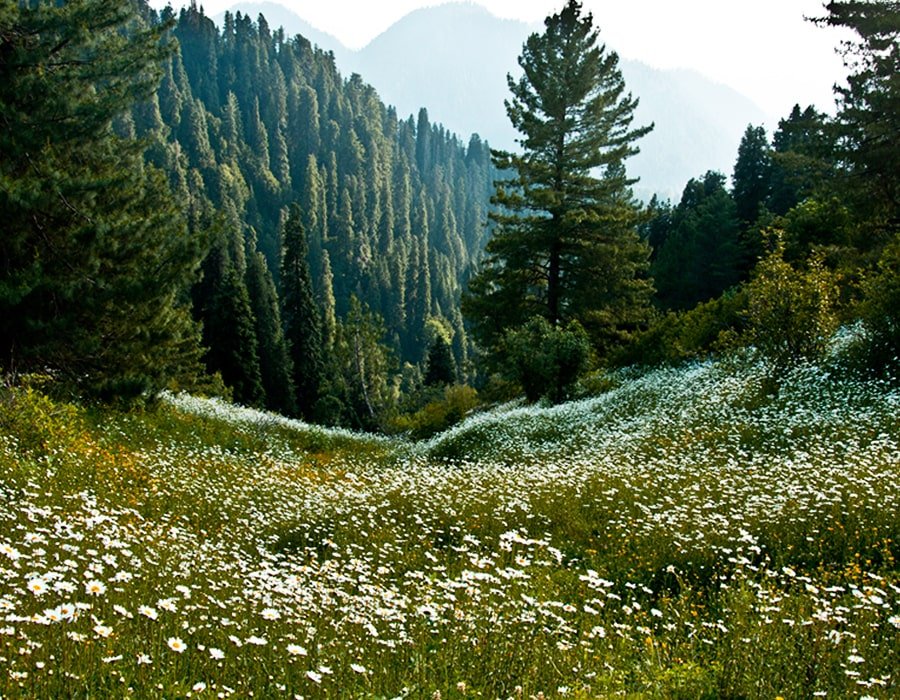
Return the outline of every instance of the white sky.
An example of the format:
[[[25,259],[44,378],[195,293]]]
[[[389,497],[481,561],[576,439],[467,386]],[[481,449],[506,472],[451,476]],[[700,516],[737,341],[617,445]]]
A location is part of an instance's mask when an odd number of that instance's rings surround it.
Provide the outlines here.
[[[825,111],[833,111],[832,84],[843,81],[846,71],[834,50],[840,39],[840,34],[805,21],[804,16],[824,16],[823,0],[582,0],[586,10],[590,10],[605,42],[623,57],[640,60],[658,68],[691,68],[748,96],[773,117],[785,117],[793,103],[812,104]],[[406,14],[419,7],[442,3],[426,0],[277,0],[314,26],[333,35],[350,48],[360,48]],[[497,16],[537,23],[564,5],[565,0],[477,0]],[[198,0],[209,16],[233,6],[238,0]],[[151,0],[151,6],[164,7],[170,0]],[[171,0],[175,8],[186,3]]]

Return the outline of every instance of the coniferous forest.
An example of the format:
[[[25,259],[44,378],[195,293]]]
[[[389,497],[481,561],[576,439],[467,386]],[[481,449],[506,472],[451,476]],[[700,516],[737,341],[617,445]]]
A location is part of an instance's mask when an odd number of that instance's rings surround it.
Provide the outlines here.
[[[391,401],[394,377],[407,364],[408,382],[417,383],[427,348],[438,338],[451,338],[455,366],[465,373],[471,348],[459,310],[459,296],[474,257],[486,239],[487,202],[494,174],[487,145],[474,136],[465,144],[430,121],[426,111],[405,119],[386,107],[358,75],[341,77],[331,56],[266,24],[265,18],[227,14],[221,31],[193,5],[176,16],[147,14],[150,24],[175,22],[172,34],[180,48],[167,63],[157,96],[126,117],[120,128],[155,141],[150,161],[169,174],[176,193],[191,200],[192,227],[200,234],[215,228],[212,252],[203,266],[203,283],[194,290],[194,309],[204,328],[208,369],[219,372],[241,402],[290,412],[296,407],[307,418],[374,426],[375,414]],[[219,303],[248,295],[250,304],[224,310]],[[279,338],[279,312],[288,343]],[[292,219],[286,213],[291,204],[298,207]],[[281,289],[279,298],[263,291]]]
[[[521,80],[510,77],[509,118],[522,135],[523,154],[494,152],[474,134],[464,143],[421,112],[398,116],[359,75],[341,76],[331,55],[247,15],[226,13],[221,30],[196,5],[157,13],[142,2],[118,2],[93,15],[89,1],[52,6],[41,2],[6,7],[4,208],[11,228],[3,249],[4,367],[15,374],[47,369],[80,394],[110,398],[149,397],[166,386],[224,393],[236,401],[327,424],[399,430],[398,414],[415,412],[449,384],[488,389],[487,396],[567,397],[590,368],[678,361],[748,345],[765,347],[756,297],[777,284],[795,285],[805,312],[795,333],[819,339],[790,341],[778,361],[817,354],[834,328],[864,318],[877,372],[893,362],[894,321],[875,318],[893,305],[888,278],[896,257],[896,157],[891,4],[835,4],[821,22],[856,29],[861,41],[846,53],[855,70],[837,96],[841,108],[836,119],[797,105],[770,138],[761,126],[748,125],[731,177],[711,171],[687,183],[680,203],[636,201],[626,163],[652,125],[631,124],[637,101],[623,83],[616,55],[598,42],[592,19],[573,4],[523,47]]]
[[[158,12],[142,0],[0,0],[0,697],[611,698],[894,698],[900,685],[900,238],[900,4],[887,0],[832,0],[811,23],[845,30],[846,82],[835,86],[835,114],[798,104],[772,128],[748,124],[730,173],[698,172],[677,201],[638,201],[627,165],[655,124],[640,124],[617,57],[582,1],[568,0],[528,38],[508,82],[507,115],[521,138],[512,152],[446,131],[435,114],[397,115],[359,75],[340,75],[333,56],[257,17],[227,13],[218,28],[197,4]]]
[[[112,105],[116,86],[108,86],[108,94],[70,108],[96,111],[97,120],[112,120],[112,134],[80,134],[86,142],[123,145],[135,153],[131,167],[143,148],[146,166],[167,179],[170,193],[156,196],[183,218],[188,231],[170,235],[201,251],[201,278],[189,289],[194,318],[201,323],[206,370],[219,374],[236,401],[330,421],[366,422],[398,389],[389,382],[407,365],[408,382],[418,383],[428,348],[439,339],[451,342],[455,380],[467,377],[471,348],[459,310],[459,298],[471,265],[486,240],[488,202],[495,174],[487,146],[474,134],[466,144],[431,121],[424,109],[415,117],[398,117],[359,76],[342,77],[331,58],[300,37],[288,37],[259,18],[228,14],[221,32],[197,6],[158,14],[144,5],[119,7],[113,19],[75,16],[76,3],[55,12],[42,6],[29,21],[85,22],[77,51],[91,51],[97,71],[117,70],[104,42],[113,29],[103,23],[116,20],[135,33],[130,43],[116,38],[146,64],[123,80],[146,80],[156,70],[158,83]],[[55,74],[47,77],[23,76],[6,84],[25,119],[19,130],[34,129],[46,104],[21,104],[26,89],[35,96],[84,89],[89,76]],[[56,356],[37,347],[56,330],[35,331],[36,346],[13,342],[3,349],[8,366],[33,367]],[[40,45],[9,46],[54,61],[52,39]],[[392,371],[357,373],[357,353],[384,355],[366,362]],[[291,234],[306,250],[299,265],[283,258],[298,254],[282,245]],[[62,158],[66,135],[47,118],[46,129],[59,143],[55,155]],[[65,373],[82,385],[79,361],[57,363]],[[8,318],[35,325],[14,303]],[[37,289],[21,302],[47,303],[49,298]],[[23,329],[12,324],[3,335],[8,339],[22,337]],[[156,38],[150,54],[137,36]],[[300,207],[287,230],[289,206]],[[283,294],[306,284],[300,298]],[[71,352],[91,355],[94,349],[74,346]],[[320,404],[321,416],[313,408],[325,395],[335,400]],[[285,334],[298,333],[299,342],[285,343]],[[74,300],[79,294],[72,288],[60,291]],[[370,345],[357,347],[355,338],[365,337]],[[132,389],[146,389],[136,375]],[[60,25],[55,36],[64,37],[67,27]],[[286,313],[292,327],[283,328]]]

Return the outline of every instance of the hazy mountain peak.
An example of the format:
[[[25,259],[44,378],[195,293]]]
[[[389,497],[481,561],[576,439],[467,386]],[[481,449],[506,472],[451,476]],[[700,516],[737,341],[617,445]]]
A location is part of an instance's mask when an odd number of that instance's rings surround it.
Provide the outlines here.
[[[319,30],[276,2],[244,2],[232,7],[255,17],[262,11],[271,26],[283,26],[289,35],[300,33],[325,51],[333,51],[338,68],[345,74],[359,73],[402,118],[426,106],[433,122],[439,122],[465,139],[474,132],[496,147],[515,149],[515,134],[505,112],[504,101],[508,96],[506,75],[519,73],[517,59],[525,39],[541,25],[497,17],[484,7],[472,1],[455,1],[411,11],[357,52],[346,48],[337,38]],[[768,116],[753,102],[736,91],[689,70],[659,70],[635,60],[620,61],[627,90],[640,99],[635,124],[655,123],[655,130],[640,143],[641,153],[627,163],[630,173],[642,179],[637,192],[645,196],[655,192],[677,200],[687,180],[713,169],[730,175],[740,139],[748,123],[762,124]]]

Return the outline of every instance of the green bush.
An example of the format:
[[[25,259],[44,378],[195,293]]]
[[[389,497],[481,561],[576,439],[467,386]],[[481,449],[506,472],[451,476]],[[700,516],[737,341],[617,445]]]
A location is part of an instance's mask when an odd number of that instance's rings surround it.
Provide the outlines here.
[[[505,367],[506,374],[521,385],[528,400],[533,402],[546,397],[557,403],[567,399],[571,389],[580,376],[588,369],[591,351],[588,335],[579,323],[574,321],[564,327],[554,327],[543,317],[534,317],[522,327],[505,333],[503,342],[507,363]]]
[[[415,439],[425,439],[445,430],[459,422],[473,409],[480,404],[477,391],[469,386],[459,385],[453,385],[445,388],[441,397],[430,401],[415,413],[397,416],[394,420],[392,427],[399,432],[405,432]]]
[[[72,405],[51,399],[32,386],[25,385],[0,388],[0,433],[12,436],[22,454],[36,458],[40,458],[56,453],[64,453],[69,445],[81,436],[84,430],[84,425],[81,411]]]
[[[896,371],[900,363],[900,234],[897,234],[889,245],[883,251],[876,272],[865,278],[862,285],[863,299],[860,308],[860,314],[865,331],[862,347],[861,360],[867,369],[878,374],[889,374]]]
[[[748,299],[746,288],[739,287],[727,291],[720,297],[700,304],[688,311],[660,314],[642,334],[615,358],[616,364],[653,366],[662,365],[676,365],[689,360],[698,359],[729,350],[746,326]]]
[[[820,256],[814,255],[810,258],[805,269],[796,269],[784,260],[784,243],[777,231],[774,249],[758,263],[753,278],[747,287],[749,326],[743,337],[778,371],[799,361],[819,359],[824,355],[828,342],[838,325],[834,307],[837,296],[837,285],[834,275],[826,269]]]

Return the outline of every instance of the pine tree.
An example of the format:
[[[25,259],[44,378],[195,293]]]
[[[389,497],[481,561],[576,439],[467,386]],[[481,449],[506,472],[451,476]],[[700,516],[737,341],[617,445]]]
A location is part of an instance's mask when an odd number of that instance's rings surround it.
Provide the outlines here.
[[[235,237],[233,231],[229,237],[226,226],[220,221],[208,227],[219,229],[219,234],[202,267],[203,278],[193,291],[195,312],[203,325],[203,341],[206,348],[205,362],[209,373],[218,373],[237,401],[242,404],[261,407],[266,403],[260,365],[256,323],[243,273],[229,251],[228,238]]]
[[[416,161],[419,173],[423,179],[428,175],[431,165],[431,127],[428,114],[427,109],[421,108],[418,114],[418,118],[416,132]]]
[[[321,313],[314,300],[307,257],[308,245],[299,206],[293,204],[283,226],[283,243],[281,263],[281,288],[282,320],[294,371],[294,383],[297,392],[296,403],[301,415],[308,419],[312,418],[315,404],[319,397],[325,379],[324,350]]]
[[[737,212],[745,228],[754,224],[758,219],[768,195],[771,161],[770,149],[764,127],[755,127],[748,125],[740,143],[733,175],[734,197],[737,207]]]
[[[261,252],[255,251],[248,258],[246,281],[252,310],[254,315],[262,385],[266,396],[266,407],[287,415],[294,415],[297,411],[293,378],[293,369],[283,331],[276,289],[264,257]]]
[[[900,354],[900,138],[900,7],[900,2],[890,1],[845,0],[826,3],[827,16],[818,22],[851,30],[857,36],[845,44],[844,65],[851,71],[846,86],[836,87],[838,106],[835,127],[838,160],[845,166],[841,184],[858,222],[857,247],[863,253],[861,263],[870,270],[862,285],[863,299],[861,314],[868,338],[864,348],[864,361],[872,370],[899,378]]]
[[[665,307],[675,309],[689,309],[699,303],[716,297],[730,287],[738,283],[741,261],[738,223],[734,201],[725,188],[725,177],[720,173],[708,172],[701,180],[689,180],[678,206],[671,215],[670,227],[653,263],[652,269],[659,297]]]
[[[803,200],[818,190],[823,190],[823,184],[834,182],[835,172],[834,149],[835,145],[832,130],[828,127],[825,114],[818,113],[812,105],[801,111],[799,105],[795,105],[787,118],[780,121],[772,140],[773,148],[771,155],[771,176],[767,208],[777,215],[784,215]]]
[[[764,127],[754,127],[748,124],[740,144],[732,178],[733,184],[733,196],[743,231],[742,247],[744,259],[742,272],[747,273],[756,263],[763,253],[763,243],[757,223],[769,198],[771,181],[771,153]]]
[[[425,363],[426,367],[424,382],[426,386],[430,386],[452,384],[456,379],[456,368],[450,342],[444,333],[435,332],[429,347]]]
[[[389,376],[394,364],[391,352],[383,343],[385,334],[383,319],[360,301],[356,295],[351,295],[347,317],[338,325],[337,340],[335,346],[335,361],[343,384],[346,402],[356,426],[368,429],[379,427],[379,420],[392,402],[391,388],[389,382]]]
[[[850,71],[846,85],[836,87],[838,105],[835,126],[838,159],[847,165],[847,177],[842,185],[852,197],[860,218],[866,223],[870,247],[879,250],[900,228],[900,141],[897,136],[900,124],[900,3],[893,0],[847,0],[828,2],[825,7],[829,14],[817,22],[847,29],[855,34],[854,40],[845,42],[844,64]]]
[[[521,134],[522,155],[495,151],[494,165],[515,175],[499,184],[493,201],[502,208],[491,217],[498,226],[487,248],[486,267],[471,281],[464,308],[480,343],[487,348],[497,347],[504,330],[521,326],[533,316],[542,316],[554,327],[576,319],[589,330],[597,347],[603,352],[644,319],[652,288],[646,276],[649,250],[635,233],[641,210],[633,200],[623,161],[638,151],[634,143],[651,128],[630,128],[637,102],[625,90],[616,54],[599,45],[591,14],[583,15],[581,3],[571,0],[561,12],[545,19],[545,33],[530,36],[518,61],[525,74],[520,80],[507,79],[513,96],[506,108],[513,125]]]
[[[0,206],[4,230],[0,243],[0,371],[49,371],[85,391],[107,397],[154,393],[180,377],[187,382],[200,371],[199,330],[191,318],[187,290],[200,264],[202,237],[188,238],[185,220],[159,172],[143,163],[141,143],[115,136],[110,124],[134,104],[149,99],[161,79],[160,65],[171,50],[161,38],[167,26],[145,27],[134,14],[129,0],[84,0],[80,2],[4,2],[0,8]]]
[[[326,352],[333,348],[336,331],[336,303],[333,289],[334,279],[329,257],[328,250],[324,250],[322,256],[320,279],[321,293],[316,297],[318,306],[322,309],[323,327],[323,346]]]

